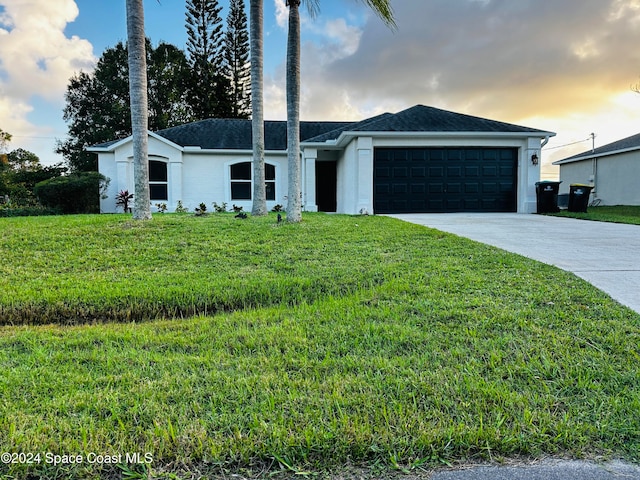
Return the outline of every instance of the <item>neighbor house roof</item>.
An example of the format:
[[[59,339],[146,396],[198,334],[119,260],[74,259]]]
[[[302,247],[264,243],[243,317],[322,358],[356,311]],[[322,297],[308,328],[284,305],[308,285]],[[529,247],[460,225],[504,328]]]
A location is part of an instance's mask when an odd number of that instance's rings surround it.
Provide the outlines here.
[[[554,165],[558,165],[580,161],[586,160],[594,158],[612,155],[640,149],[640,134],[636,134],[631,136],[585,152],[578,154],[553,162]]]

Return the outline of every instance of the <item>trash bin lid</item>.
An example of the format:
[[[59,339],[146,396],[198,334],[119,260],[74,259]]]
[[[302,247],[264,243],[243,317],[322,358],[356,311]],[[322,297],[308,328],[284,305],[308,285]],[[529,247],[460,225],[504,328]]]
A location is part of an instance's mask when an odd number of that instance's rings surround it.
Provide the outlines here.
[[[593,188],[593,185],[587,184],[586,184],[573,183],[569,185],[572,187],[584,187]]]
[[[548,184],[556,184],[558,185],[562,183],[562,181],[555,181],[546,180],[542,181],[539,181],[535,183],[535,185]]]

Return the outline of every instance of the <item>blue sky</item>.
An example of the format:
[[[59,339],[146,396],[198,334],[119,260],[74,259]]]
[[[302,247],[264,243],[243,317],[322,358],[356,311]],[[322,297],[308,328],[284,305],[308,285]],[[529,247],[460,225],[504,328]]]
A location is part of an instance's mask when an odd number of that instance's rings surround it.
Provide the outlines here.
[[[388,111],[395,112],[419,103],[559,133],[543,153],[543,164],[588,149],[590,132],[596,133],[597,146],[640,132],[640,97],[629,88],[640,80],[640,50],[632,47],[640,42],[640,1],[629,0],[392,0],[399,30],[392,32],[355,0],[321,0],[321,13],[316,19],[303,18],[301,118],[312,120],[356,120]],[[22,147],[37,153],[45,164],[63,160],[52,153],[56,139],[67,134],[62,115],[65,88],[74,72],[91,70],[103,50],[126,38],[125,0],[0,0],[0,128],[14,135],[10,148]],[[284,64],[286,41],[286,8],[283,0],[265,0],[265,118],[285,119]],[[145,0],[147,34],[155,44],[163,40],[184,48],[184,0]],[[227,1],[221,0],[223,21],[226,17]]]

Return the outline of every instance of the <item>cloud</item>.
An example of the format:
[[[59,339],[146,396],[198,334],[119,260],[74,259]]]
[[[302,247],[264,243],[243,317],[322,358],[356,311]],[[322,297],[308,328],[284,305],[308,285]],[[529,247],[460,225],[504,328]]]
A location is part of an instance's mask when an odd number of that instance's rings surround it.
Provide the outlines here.
[[[399,0],[393,4],[399,30],[392,32],[372,14],[360,32],[342,20],[324,22],[325,36],[303,50],[303,84],[308,91],[331,91],[333,98],[345,98],[370,110],[374,106],[428,104],[510,121],[532,116],[543,111],[548,115],[560,115],[572,109],[587,112],[597,110],[602,99],[628,89],[640,72],[640,51],[634,47],[639,41],[640,2],[636,0],[584,0],[577,5],[575,1],[503,0],[432,0],[425,2]]]
[[[46,101],[62,105],[63,97],[69,79],[76,71],[92,69],[96,60],[93,54],[93,47],[89,42],[75,36],[68,38],[64,32],[66,25],[75,20],[79,12],[76,3],[72,0],[3,0],[4,11],[0,15],[0,111],[3,124],[0,128],[13,134],[17,137],[33,135],[47,130],[46,126],[34,126],[28,120],[27,116],[33,109],[33,99],[38,97]],[[13,148],[19,143],[16,138],[12,143]]]

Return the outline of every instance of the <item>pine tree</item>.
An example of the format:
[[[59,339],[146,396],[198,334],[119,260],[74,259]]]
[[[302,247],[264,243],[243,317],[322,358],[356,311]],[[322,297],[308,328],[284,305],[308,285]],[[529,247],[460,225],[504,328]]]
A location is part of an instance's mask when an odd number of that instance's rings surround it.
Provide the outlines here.
[[[249,50],[249,36],[247,24],[247,16],[245,10],[244,0],[230,0],[229,12],[227,18],[227,29],[225,33],[223,50],[225,73],[230,83],[231,117],[236,118],[249,118],[251,111],[251,96]]]
[[[223,33],[220,14],[221,8],[217,0],[186,0],[186,11],[187,49],[193,74],[189,87],[190,101],[194,116],[199,119],[215,117],[228,117],[231,111],[228,90],[229,81],[224,77],[223,62]]]

